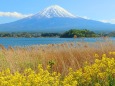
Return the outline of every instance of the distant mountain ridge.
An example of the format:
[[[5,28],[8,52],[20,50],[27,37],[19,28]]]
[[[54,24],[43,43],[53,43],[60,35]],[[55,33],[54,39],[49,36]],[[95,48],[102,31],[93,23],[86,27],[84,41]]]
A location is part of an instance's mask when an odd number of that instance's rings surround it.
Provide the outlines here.
[[[115,24],[104,23],[102,22],[86,19],[82,18],[78,16],[76,16],[70,13],[63,8],[59,6],[55,5],[51,6],[47,8],[46,8],[38,13],[32,16],[27,17],[17,21],[9,23],[4,24],[0,24],[0,31],[13,32],[21,31],[21,32],[25,31],[29,31],[46,32],[62,32],[72,29],[76,28],[79,29],[88,29],[94,31],[115,31]]]

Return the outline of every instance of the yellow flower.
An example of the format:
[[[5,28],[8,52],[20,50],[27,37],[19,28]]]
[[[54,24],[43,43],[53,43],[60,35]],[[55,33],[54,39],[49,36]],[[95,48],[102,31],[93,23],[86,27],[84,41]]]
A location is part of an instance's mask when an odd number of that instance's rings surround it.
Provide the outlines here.
[[[102,86],[98,83],[96,83],[95,86]]]
[[[97,58],[100,56],[97,54],[93,55]]]
[[[102,57],[106,57],[106,54],[103,54]]]
[[[112,55],[112,52],[109,52],[110,55]]]
[[[45,71],[40,63],[40,65],[38,65],[38,71],[35,71],[30,68],[26,69],[25,70],[25,71],[21,73],[19,72],[18,71],[12,74],[9,69],[4,70],[0,72],[0,86],[52,86],[50,85],[55,86],[90,86],[92,83],[95,86],[109,86],[109,84],[115,85],[111,83],[115,81],[111,81],[115,79],[115,59],[113,58],[108,58],[104,53],[103,56],[101,60],[97,59],[95,60],[94,64],[90,65],[87,65],[82,68],[78,69],[75,71],[71,68],[69,69],[69,73],[67,75],[63,76],[59,73],[55,72],[50,73],[49,70],[49,65]],[[100,83],[97,83],[98,82]]]

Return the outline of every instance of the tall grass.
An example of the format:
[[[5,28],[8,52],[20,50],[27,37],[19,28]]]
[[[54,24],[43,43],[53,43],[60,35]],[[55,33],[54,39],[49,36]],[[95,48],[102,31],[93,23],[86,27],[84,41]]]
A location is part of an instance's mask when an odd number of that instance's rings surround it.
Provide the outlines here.
[[[0,45],[0,70],[7,69],[5,68],[10,68],[12,72],[18,71],[22,73],[25,68],[31,68],[36,71],[38,64],[43,64],[44,69],[48,63],[53,60],[54,64],[52,68],[53,71],[59,72],[63,74],[67,74],[68,71],[67,71],[70,67],[74,69],[76,69],[80,68],[84,66],[84,62],[86,62],[86,61],[92,64],[96,58],[101,59],[101,55],[104,53],[109,56],[108,52],[110,52],[115,51],[115,42],[109,39],[104,39],[100,42],[98,41],[93,43],[81,42],[74,42],[70,43],[56,44],[43,45],[39,45],[24,47],[13,47],[15,48],[10,47],[6,49],[4,46]],[[99,56],[100,57],[96,57],[95,54],[98,54]]]

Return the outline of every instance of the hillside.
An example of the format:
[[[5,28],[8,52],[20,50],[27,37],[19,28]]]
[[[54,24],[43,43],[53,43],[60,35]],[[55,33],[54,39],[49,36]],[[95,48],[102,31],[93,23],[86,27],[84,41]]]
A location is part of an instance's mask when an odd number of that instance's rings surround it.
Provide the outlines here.
[[[63,8],[59,6],[55,5],[53,6],[49,6],[51,7],[46,8],[38,13],[32,16],[27,17],[17,21],[9,23],[4,24],[0,24],[0,31],[3,32],[9,32],[7,31],[13,32],[22,31],[20,32],[25,31],[29,31],[46,32],[63,32],[69,30],[73,28],[86,29],[94,31],[104,31],[102,32],[114,31],[115,29],[115,24],[104,23],[102,22],[86,19],[82,18],[78,16],[76,16],[67,11]]]

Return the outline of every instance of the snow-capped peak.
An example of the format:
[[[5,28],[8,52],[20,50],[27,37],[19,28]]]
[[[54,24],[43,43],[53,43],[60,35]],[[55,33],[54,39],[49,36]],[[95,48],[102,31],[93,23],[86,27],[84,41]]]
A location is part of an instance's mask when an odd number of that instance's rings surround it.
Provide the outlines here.
[[[51,6],[47,8],[46,8],[37,14],[32,17],[41,18],[47,18],[60,17],[67,18],[65,17],[70,18],[75,18],[77,17],[67,11],[63,8],[57,5],[52,5],[54,6]]]

